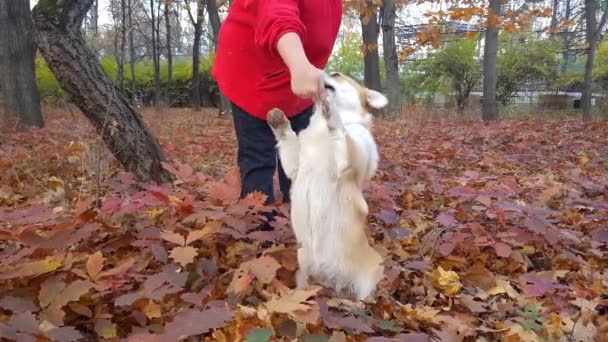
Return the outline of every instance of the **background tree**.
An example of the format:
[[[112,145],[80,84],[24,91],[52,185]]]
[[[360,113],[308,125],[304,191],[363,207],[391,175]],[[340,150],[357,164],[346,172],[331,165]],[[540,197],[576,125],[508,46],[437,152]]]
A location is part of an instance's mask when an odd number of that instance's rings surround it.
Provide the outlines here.
[[[80,30],[82,21],[95,0],[68,1],[56,0],[43,0],[34,7],[33,15],[40,51],[64,90],[69,94],[71,99],[89,120],[103,140],[110,151],[126,169],[142,180],[166,181],[172,178],[162,166],[161,162],[165,160],[158,143],[130,102],[107,76],[101,66],[86,46]]]
[[[383,54],[386,71],[386,82],[385,89],[389,103],[387,107],[387,111],[392,114],[401,112],[401,96],[399,72],[399,58],[397,52],[397,48],[395,40],[395,20],[397,8],[397,0],[383,0],[383,4],[381,8],[382,18]]]
[[[561,41],[554,39],[541,39],[529,33],[524,33],[518,32],[514,33],[502,32],[499,38],[499,50],[497,58],[497,98],[504,106],[510,101],[515,92],[523,86],[530,82],[543,82],[547,87],[555,84],[558,79],[561,65],[558,56],[562,49]]]
[[[165,101],[169,104],[169,94],[172,82],[173,62],[171,25],[171,11],[172,3],[169,1],[165,1],[164,4],[165,31],[166,40],[165,51],[166,49],[167,67],[167,83],[165,89]]]
[[[33,29],[29,4],[29,0],[6,0],[0,2],[0,76],[1,88],[4,94],[4,103],[6,119],[5,123],[9,123],[13,117],[17,119],[17,128],[26,125],[42,127],[44,123],[40,107],[40,98],[36,82],[35,58],[36,54],[36,46],[34,42]]]
[[[480,78],[480,69],[479,64],[476,58],[477,54],[477,41],[473,39],[456,38],[445,45],[437,52],[433,54],[426,60],[421,63],[419,70],[425,75],[421,81],[427,84],[427,87],[431,87],[430,82],[438,83],[445,82],[448,86],[449,91],[455,95],[458,110],[463,110],[467,104],[469,95],[474,86],[476,86]]]
[[[483,62],[483,91],[482,114],[482,119],[485,121],[497,120],[498,116],[496,89],[497,81],[497,69],[496,64],[498,44],[498,29],[500,10],[500,0],[489,0],[489,10],[485,36]]]
[[[185,5],[190,21],[194,28],[194,34],[192,52],[192,107],[195,111],[199,111],[201,107],[200,72],[200,43],[203,32],[204,12],[204,0],[196,0],[197,9],[196,10],[196,20],[191,7],[191,3],[189,0],[185,0]]]
[[[370,0],[362,2],[364,4],[354,7],[360,11],[360,17],[362,33],[362,43],[364,72],[364,85],[369,88],[380,91],[381,89],[380,67],[378,45],[379,32],[378,15],[378,6]]]
[[[585,66],[581,103],[583,113],[582,116],[584,121],[588,121],[592,120],[591,105],[592,105],[593,77],[593,70],[595,54],[599,43],[601,39],[603,30],[608,19],[608,10],[604,11],[598,23],[597,19],[599,4],[599,0],[585,0],[584,9],[585,17],[585,21],[586,54],[587,58]]]

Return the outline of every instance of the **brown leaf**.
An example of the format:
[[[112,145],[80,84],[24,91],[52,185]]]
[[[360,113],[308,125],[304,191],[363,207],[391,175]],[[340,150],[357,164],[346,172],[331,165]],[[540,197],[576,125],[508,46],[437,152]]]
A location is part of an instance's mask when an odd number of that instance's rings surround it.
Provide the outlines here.
[[[161,306],[153,301],[149,301],[148,303],[143,310],[144,313],[149,319],[160,318],[162,317]]]
[[[55,300],[60,293],[64,290],[67,285],[66,284],[62,277],[56,276],[58,277],[48,278],[41,284],[41,288],[38,296],[40,305],[43,308],[47,307],[51,303]]]
[[[192,263],[198,252],[197,249],[190,246],[183,247],[177,247],[173,248],[169,256],[171,258],[176,262],[185,267],[189,264]]]
[[[318,304],[313,300],[307,300],[311,297],[316,295],[322,288],[318,286],[314,286],[307,289],[298,289],[287,295],[279,297],[274,297],[265,304],[266,309],[271,313],[275,312],[288,314],[292,319],[307,323],[316,323],[320,316]],[[311,316],[306,313],[316,313]]]
[[[37,310],[37,306],[33,302],[32,300],[20,297],[10,296],[4,296],[0,302],[0,308],[10,311],[14,313],[33,312]]]
[[[86,267],[87,267],[87,271],[91,279],[95,279],[98,274],[102,271],[103,267],[104,258],[101,252],[97,250],[97,252],[93,254],[88,257]]]
[[[547,204],[555,195],[559,194],[559,193],[561,189],[558,185],[555,185],[551,187],[546,189],[541,192],[538,198],[534,203],[535,206],[543,206]]]
[[[119,276],[123,274],[129,270],[134,264],[136,260],[132,257],[130,257],[123,261],[117,266],[111,269],[104,271],[103,271],[98,274],[98,278],[103,278],[111,276]]]
[[[235,293],[240,293],[244,291],[255,278],[263,284],[269,284],[276,276],[276,272],[281,266],[274,258],[268,255],[264,255],[256,259],[250,260],[241,264],[237,270],[236,270],[230,285],[228,291]]]
[[[83,337],[81,333],[74,327],[62,327],[58,328],[54,328],[46,332],[45,331],[45,336],[55,341],[64,342],[81,341]]]
[[[161,231],[160,235],[162,239],[171,242],[180,246],[185,246],[185,239],[181,234],[174,232],[165,231]]]
[[[6,280],[18,278],[24,278],[32,276],[36,276],[54,271],[61,267],[64,259],[63,256],[56,255],[47,257],[45,259],[22,264],[21,264],[14,269],[8,272],[0,273],[0,280]]]
[[[221,221],[212,221],[207,223],[203,229],[199,230],[191,231],[188,236],[185,243],[187,245],[191,244],[191,243],[204,238],[210,236],[218,231],[221,226]]]
[[[214,308],[203,311],[192,309],[182,312],[175,316],[172,322],[166,324],[161,341],[177,341],[189,337],[207,333],[212,329],[216,329],[225,326],[227,322],[231,321],[234,317],[234,313],[223,309]]]
[[[19,313],[14,315],[9,319],[8,324],[13,327],[19,331],[33,334],[37,333],[39,329],[39,323],[36,317],[33,313],[29,312]]]

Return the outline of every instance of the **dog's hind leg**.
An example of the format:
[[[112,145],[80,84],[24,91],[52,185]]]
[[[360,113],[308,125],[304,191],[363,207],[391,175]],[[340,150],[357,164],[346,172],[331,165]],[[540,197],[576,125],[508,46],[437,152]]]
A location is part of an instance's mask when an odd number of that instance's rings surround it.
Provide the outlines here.
[[[309,284],[309,280],[311,264],[310,254],[303,248],[299,248],[297,254],[298,261],[299,267],[298,271],[296,273],[296,283],[298,288],[306,288]]]
[[[297,175],[299,164],[299,151],[300,149],[298,137],[291,127],[290,123],[282,111],[278,109],[272,109],[267,116],[267,121],[277,140],[280,162],[288,178],[293,181]]]

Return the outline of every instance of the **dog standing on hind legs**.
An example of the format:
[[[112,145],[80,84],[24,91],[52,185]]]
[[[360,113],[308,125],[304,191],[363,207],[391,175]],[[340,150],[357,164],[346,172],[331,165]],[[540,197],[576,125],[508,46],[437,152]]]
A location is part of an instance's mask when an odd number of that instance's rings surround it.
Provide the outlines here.
[[[278,142],[279,157],[286,174],[291,180],[291,220],[295,235],[300,247],[298,251],[299,269],[295,277],[299,288],[308,286],[309,276],[313,276],[324,285],[337,291],[346,290],[352,291],[360,300],[374,296],[377,284],[384,275],[383,260],[379,253],[370,246],[365,230],[367,222],[368,207],[362,192],[364,184],[375,174],[378,164],[377,147],[370,130],[371,120],[370,108],[381,108],[387,105],[387,98],[381,93],[363,87],[351,79],[339,73],[323,74],[322,79],[327,94],[315,104],[315,110],[308,127],[296,135],[282,111],[273,108],[268,114],[268,122]]]

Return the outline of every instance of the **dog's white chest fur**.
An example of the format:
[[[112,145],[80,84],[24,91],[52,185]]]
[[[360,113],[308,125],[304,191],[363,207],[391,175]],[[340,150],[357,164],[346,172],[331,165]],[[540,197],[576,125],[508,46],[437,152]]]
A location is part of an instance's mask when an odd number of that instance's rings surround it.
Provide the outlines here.
[[[358,97],[350,99],[342,97],[353,95],[347,89],[341,93],[335,89],[341,86],[352,88],[352,84],[337,84],[335,80],[327,78],[326,83],[332,81],[334,92],[317,105],[309,126],[297,136],[290,128],[287,120],[280,111],[270,111],[268,120],[277,138],[280,158],[287,175],[292,181],[291,196],[291,222],[300,247],[298,253],[299,270],[297,274],[298,287],[307,286],[310,274],[320,282],[337,290],[347,289],[353,291],[360,300],[371,296],[383,274],[382,257],[370,246],[365,232],[368,209],[362,190],[363,186],[375,173],[378,161],[377,147],[367,124],[368,118],[361,107],[354,106],[352,101],[359,101]]]

